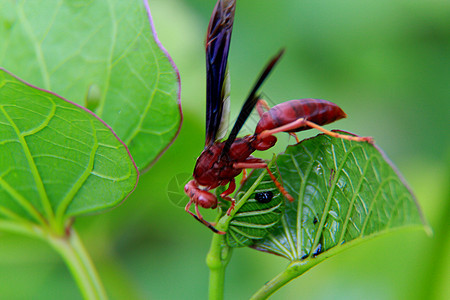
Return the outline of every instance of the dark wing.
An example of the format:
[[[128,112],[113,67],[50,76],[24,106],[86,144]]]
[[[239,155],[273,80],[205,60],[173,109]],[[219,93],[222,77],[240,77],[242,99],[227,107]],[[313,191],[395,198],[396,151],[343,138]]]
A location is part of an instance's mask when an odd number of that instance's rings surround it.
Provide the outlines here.
[[[258,80],[251,91],[243,106],[231,132],[224,146],[221,156],[225,155],[229,150],[232,144],[236,138],[238,133],[251,113],[257,102],[260,97],[257,93],[259,88],[267,77],[275,65],[284,53],[284,48],[275,56],[271,60],[264,69],[260,76]]]
[[[208,28],[206,39],[206,60],[207,82],[206,109],[206,135],[205,146],[208,146],[225,135],[228,121],[227,115],[229,111],[229,82],[227,72],[227,62],[235,11],[235,0],[219,0],[216,5],[212,14]]]

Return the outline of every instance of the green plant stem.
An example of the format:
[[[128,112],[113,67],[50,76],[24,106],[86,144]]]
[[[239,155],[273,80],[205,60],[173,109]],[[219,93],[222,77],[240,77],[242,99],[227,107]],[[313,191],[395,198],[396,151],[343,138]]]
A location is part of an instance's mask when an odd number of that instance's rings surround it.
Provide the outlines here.
[[[275,292],[282,287],[292,280],[303,274],[317,264],[323,260],[316,260],[307,260],[303,262],[298,261],[294,261],[289,264],[287,268],[267,283],[251,297],[252,300],[261,299],[266,299]]]
[[[214,234],[212,240],[210,249],[207,255],[206,262],[210,270],[209,287],[209,300],[218,300],[223,299],[224,289],[225,269],[231,257],[232,249],[226,243],[224,235]],[[220,218],[221,212],[219,212],[218,223],[217,221],[216,229],[226,232],[230,223],[234,216],[245,203],[253,192],[258,184],[260,183],[266,171],[263,171],[246,193],[241,198],[236,205],[234,210],[228,215],[226,214]],[[269,165],[269,169],[274,162],[275,155]]]
[[[106,294],[96,270],[91,260],[78,235],[74,229],[71,229],[69,236],[49,236],[48,241],[63,258],[70,270],[79,287],[84,299],[107,299]]]
[[[223,299],[224,292],[224,288],[225,270],[228,263],[231,257],[232,249],[226,245],[224,235],[214,234],[212,240],[210,249],[207,255],[206,262],[210,270],[209,285],[209,300],[218,300]],[[219,230],[223,230],[227,228],[228,224],[222,218],[218,223],[216,227]]]

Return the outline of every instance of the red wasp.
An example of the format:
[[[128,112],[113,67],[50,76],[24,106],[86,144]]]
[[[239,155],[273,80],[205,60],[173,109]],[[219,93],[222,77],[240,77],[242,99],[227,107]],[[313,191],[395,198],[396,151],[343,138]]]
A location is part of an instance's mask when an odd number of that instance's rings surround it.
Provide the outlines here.
[[[217,197],[209,191],[220,186],[229,186],[219,197],[231,202],[227,215],[234,209],[235,200],[228,195],[234,193],[236,186],[235,179],[244,169],[266,168],[268,173],[283,195],[290,201],[294,200],[269,170],[265,161],[250,155],[256,150],[266,150],[274,146],[277,140],[274,134],[280,132],[286,132],[290,133],[315,128],[331,136],[351,140],[372,142],[371,138],[342,135],[324,129],[319,125],[324,125],[346,117],[345,113],[335,104],[328,101],[316,99],[307,99],[291,100],[269,108],[266,102],[259,97],[258,90],[284,52],[282,50],[267,64],[244,103],[236,122],[225,142],[221,140],[227,132],[229,105],[229,81],[227,63],[235,10],[235,0],[219,0],[215,7],[208,27],[206,39],[207,92],[206,103],[206,135],[205,148],[197,160],[193,175],[193,179],[186,184],[185,191],[190,199],[184,210],[217,234],[225,234],[225,232],[219,231],[210,223],[203,219],[199,211],[199,207],[216,209],[218,202]],[[254,134],[237,139],[237,135],[255,106],[261,118],[256,127]],[[195,204],[196,215],[190,211],[191,204]]]

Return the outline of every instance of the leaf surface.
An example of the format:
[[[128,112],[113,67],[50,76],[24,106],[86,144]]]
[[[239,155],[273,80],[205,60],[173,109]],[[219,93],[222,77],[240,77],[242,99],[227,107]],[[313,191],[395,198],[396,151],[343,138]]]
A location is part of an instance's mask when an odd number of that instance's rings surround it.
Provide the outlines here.
[[[34,85],[54,92],[77,103],[87,106],[113,128],[118,135],[128,146],[139,168],[144,169],[157,159],[174,139],[181,125],[181,114],[179,100],[179,76],[174,64],[157,39],[147,2],[139,0],[127,1],[116,0],[106,1],[87,1],[83,0],[69,1],[50,0],[40,1],[1,1],[0,6],[0,65]]]
[[[399,173],[395,170],[381,151],[372,144],[349,141],[321,134],[313,138],[305,140],[298,144],[287,148],[286,152],[278,155],[276,162],[284,186],[295,201],[291,203],[285,199],[284,212],[276,228],[262,239],[254,240],[253,248],[282,256],[292,261],[296,261],[314,257],[333,248],[337,251],[344,245],[357,243],[365,239],[405,226],[423,226],[424,222],[418,205],[414,196]],[[249,182],[255,179],[249,178]]]
[[[26,84],[0,68],[0,219],[12,222],[27,222],[54,225],[61,229],[67,217],[93,212],[97,212],[116,205],[130,194],[137,184],[138,172],[126,146],[104,122],[84,108],[65,100],[54,94]]]
[[[254,190],[245,202],[234,215],[228,226],[227,235],[225,236],[227,244],[231,247],[239,247],[250,246],[257,240],[262,239],[270,232],[274,229],[276,224],[280,221],[282,213],[284,209],[284,201],[283,197],[267,173],[264,173],[259,183],[258,188]],[[248,180],[245,181],[237,193],[237,201],[241,200],[245,195],[248,190],[261,175],[264,169],[256,169],[251,174]],[[268,192],[272,193],[270,199],[267,203],[262,203],[257,200],[257,194]],[[229,201],[219,201],[223,212],[226,212],[230,205]],[[271,168],[272,173],[276,176],[277,172],[276,168]],[[224,190],[219,189],[217,197]]]

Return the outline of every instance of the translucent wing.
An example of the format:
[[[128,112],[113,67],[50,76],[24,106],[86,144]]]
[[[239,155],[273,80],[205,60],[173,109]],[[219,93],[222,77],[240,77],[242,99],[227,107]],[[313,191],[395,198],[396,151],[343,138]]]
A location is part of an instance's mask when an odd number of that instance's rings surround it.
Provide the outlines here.
[[[229,50],[235,10],[235,0],[219,0],[216,5],[212,14],[208,28],[206,39],[206,66],[207,74],[206,117],[206,133],[205,146],[212,144],[216,140],[224,137],[227,131],[228,125],[229,103],[229,79],[227,66],[227,62]]]
[[[223,138],[224,138],[228,131],[229,124],[230,108],[230,78],[229,73],[227,68],[225,76],[225,81],[223,85],[222,92],[222,96],[221,96],[223,100],[222,105],[222,114],[220,122],[219,128],[216,135],[215,140],[219,140]]]

